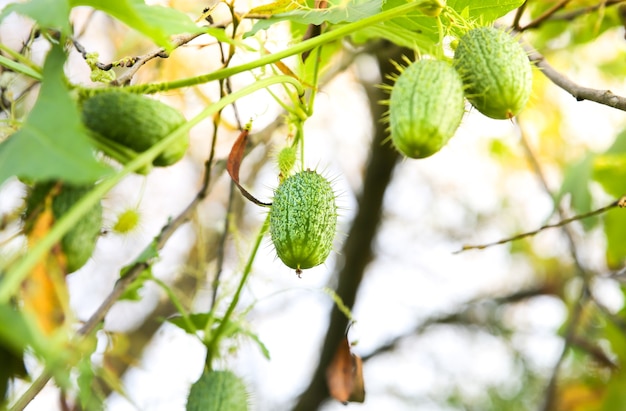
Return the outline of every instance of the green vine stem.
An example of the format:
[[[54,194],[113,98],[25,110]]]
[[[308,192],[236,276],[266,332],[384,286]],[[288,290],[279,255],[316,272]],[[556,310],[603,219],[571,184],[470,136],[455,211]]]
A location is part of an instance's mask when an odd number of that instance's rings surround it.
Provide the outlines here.
[[[40,241],[4,275],[3,280],[0,284],[0,303],[7,303],[34,266],[52,246],[60,240],[103,196],[126,176],[150,163],[168,146],[183,134],[188,132],[195,125],[233,102],[254,92],[278,83],[288,83],[294,86],[299,94],[303,94],[304,90],[301,84],[291,76],[277,76],[260,80],[225,97],[206,108],[200,113],[177,129],[161,141],[139,155],[121,170],[112,176],[105,179],[71,208],[67,214],[57,221],[45,237]],[[0,272],[4,271],[6,267],[1,267]]]
[[[264,223],[259,232],[247,262],[243,270],[243,273],[237,289],[218,327],[211,335],[210,340],[206,343],[207,351],[205,365],[208,369],[212,369],[211,366],[213,359],[217,356],[219,348],[219,343],[228,325],[229,320],[237,305],[242,291],[248,277],[252,270],[252,266],[263,238],[269,227],[269,213],[268,213]]]
[[[336,28],[320,35],[297,44],[282,51],[264,56],[256,60],[236,66],[226,68],[202,75],[168,82],[137,85],[125,87],[127,91],[140,94],[151,94],[179,88],[188,87],[230,77],[237,74],[274,63],[288,57],[302,53],[325,44],[342,38],[359,30],[364,29],[397,17],[405,15],[409,12],[417,9],[428,0],[417,0],[411,2]],[[107,89],[85,89],[81,92],[90,93],[96,93]]]

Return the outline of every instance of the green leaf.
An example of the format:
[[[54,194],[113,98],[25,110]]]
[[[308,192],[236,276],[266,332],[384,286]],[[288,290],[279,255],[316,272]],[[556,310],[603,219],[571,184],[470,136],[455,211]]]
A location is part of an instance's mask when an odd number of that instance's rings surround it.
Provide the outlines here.
[[[241,329],[242,334],[246,335],[248,337],[253,341],[256,343],[264,357],[268,360],[270,360],[270,354],[269,350],[266,345],[262,342],[258,336],[247,329]]]
[[[624,261],[626,258],[626,228],[626,209],[618,208],[610,210],[606,213],[604,223],[604,230],[607,241],[607,248],[606,253],[607,265],[611,268],[617,268],[622,266]]]
[[[71,35],[71,25],[69,20],[70,10],[70,6],[68,0],[33,0],[23,3],[12,3],[5,7],[0,14],[0,21],[13,12],[32,18],[41,28],[56,29],[60,31],[63,35],[67,36]]]
[[[89,6],[105,12],[114,17],[153,40],[157,44],[169,50],[173,47],[170,41],[170,36],[178,34],[199,32],[203,30],[193,22],[187,15],[180,11],[175,9],[161,6],[147,6],[143,0],[118,0],[114,1],[106,0],[70,0],[71,6]]]
[[[42,80],[42,75],[38,72],[31,68],[23,64],[12,60],[4,56],[0,55],[0,65],[6,67],[14,72],[23,74],[40,81]]]
[[[76,367],[78,374],[76,381],[78,388],[78,397],[80,401],[81,409],[85,410],[94,411],[103,410],[104,399],[98,390],[96,390],[93,384],[95,380],[96,374],[91,360],[91,356],[97,348],[96,339],[93,335],[89,337],[89,346],[87,350],[81,353],[83,354],[79,362]]]
[[[145,283],[153,278],[151,266],[141,272],[137,277],[124,291],[120,296],[118,300],[139,301],[142,299],[141,295],[139,294],[140,290],[144,287]],[[128,268],[129,267],[124,267],[123,271]]]
[[[120,296],[120,300],[126,300],[137,301],[141,300],[139,292],[143,287],[146,281],[153,279],[151,265],[152,261],[159,256],[157,239],[154,239],[132,263],[122,268],[120,272],[120,278],[126,277],[132,268],[138,264],[149,264],[124,291],[124,293]]]
[[[372,38],[384,38],[400,46],[417,49],[424,53],[431,53],[436,49],[435,45],[440,41],[437,19],[425,15],[421,12],[418,11],[371,27],[358,33],[355,39],[359,43]],[[471,21],[476,21],[485,25],[502,16],[521,5],[524,0],[494,0],[490,1],[468,0],[448,0],[447,6]],[[406,3],[406,0],[389,0],[383,5],[383,10],[388,10]]]
[[[10,351],[15,354],[21,354],[24,349],[34,343],[34,338],[32,333],[32,329],[23,315],[14,308],[6,304],[0,304],[0,346],[6,347]]]
[[[564,172],[564,179],[557,197],[556,202],[559,203],[564,196],[568,194],[571,196],[571,206],[579,215],[591,211],[592,203],[592,196],[588,186],[592,176],[595,154],[589,153],[583,159],[579,161],[567,166]],[[596,218],[582,219],[581,222],[586,229],[590,228],[597,222]]]
[[[175,316],[167,319],[167,321],[180,328],[186,332],[190,334],[195,334],[199,330],[204,330],[209,322],[210,321],[214,321],[213,315],[209,312],[210,313],[193,313],[189,315],[187,319],[180,315]],[[191,323],[191,327],[187,321],[188,319]]]
[[[353,22],[380,12],[382,8],[383,0],[353,0],[348,2],[340,2],[335,5],[336,1],[331,1],[328,8],[322,9],[318,9],[302,8],[284,13],[274,14],[269,18],[258,21],[249,32],[246,33],[244,37],[248,37],[254,35],[257,31],[266,29],[275,23],[281,21],[288,20],[295,23],[320,25],[324,23],[336,24]]]
[[[12,175],[36,181],[58,179],[75,184],[87,184],[95,181],[108,173],[110,169],[95,159],[92,147],[86,135],[76,103],[72,100],[65,82],[63,70],[65,55],[60,46],[53,46],[47,57],[44,67],[42,86],[37,101],[21,128],[0,145],[0,185]]]
[[[466,9],[471,20],[475,19],[482,24],[487,24],[515,9],[521,6],[525,2],[522,0],[493,0],[489,1],[477,0],[448,0],[447,5],[461,14]]]
[[[593,165],[593,176],[596,181],[600,183],[605,191],[609,194],[615,197],[620,197],[626,194],[626,154],[607,154],[597,156]]]

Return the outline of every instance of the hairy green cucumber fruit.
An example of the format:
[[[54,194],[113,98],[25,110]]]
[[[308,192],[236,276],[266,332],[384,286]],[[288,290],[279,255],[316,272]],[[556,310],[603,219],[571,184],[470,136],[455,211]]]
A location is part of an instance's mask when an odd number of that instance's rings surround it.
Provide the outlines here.
[[[423,59],[411,64],[402,71],[392,88],[389,103],[389,120],[392,143],[398,151],[410,158],[424,158],[432,155],[440,150],[456,132],[464,113],[464,101],[463,86],[460,76],[447,62]]]
[[[511,119],[524,108],[531,94],[532,82],[532,70],[530,62],[524,49],[512,36],[505,31],[490,27],[480,27],[469,31],[459,40],[454,57],[454,66],[459,72],[465,85],[465,92],[468,99],[474,107],[486,116],[496,119]]]
[[[60,242],[61,249],[66,258],[66,272],[71,273],[82,267],[89,259],[93,253],[102,227],[102,205],[99,203],[91,209],[63,236]],[[60,219],[78,201],[94,187],[90,186],[75,186],[63,184],[56,193],[57,182],[48,182],[35,185],[30,192],[27,199],[26,220],[32,217],[37,218],[36,214],[43,211],[46,205],[46,199],[49,195],[54,194],[51,203],[52,213],[55,221]]]
[[[118,90],[100,93],[84,101],[82,111],[83,122],[88,128],[106,138],[138,152],[143,152],[164,138],[186,121],[183,115],[175,109],[161,102],[147,97]],[[169,146],[152,162],[156,166],[169,166],[180,160],[184,155],[188,147],[189,141],[189,134],[184,134]]]
[[[86,263],[93,253],[102,225],[102,207],[99,202],[90,210],[64,235],[61,241],[62,248],[67,260],[67,272],[70,273],[76,271]],[[90,186],[79,187],[64,185],[58,195],[53,198],[52,203],[52,208],[55,220],[59,219],[77,202],[93,188]]]
[[[198,380],[192,385],[188,396],[186,408],[187,411],[248,411],[248,394],[244,382],[231,371],[205,371]]]
[[[297,173],[284,179],[275,191],[273,202],[270,211],[270,235],[278,256],[288,267],[295,269],[298,274],[303,270],[322,264],[331,252],[336,231],[337,217],[337,209],[335,201],[335,194],[329,181],[315,171],[307,170]]]

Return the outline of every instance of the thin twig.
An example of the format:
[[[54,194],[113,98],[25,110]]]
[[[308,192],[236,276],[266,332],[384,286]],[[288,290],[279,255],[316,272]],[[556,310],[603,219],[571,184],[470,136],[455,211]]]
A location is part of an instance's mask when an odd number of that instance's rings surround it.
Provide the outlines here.
[[[392,338],[382,345],[365,354],[361,357],[363,361],[367,361],[381,354],[394,351],[404,341],[409,338],[414,337],[423,333],[434,326],[441,325],[455,325],[472,326],[477,325],[486,327],[490,324],[482,323],[484,316],[477,316],[472,314],[471,310],[477,307],[489,306],[500,307],[510,304],[515,304],[532,298],[551,294],[553,287],[549,284],[538,284],[537,286],[513,292],[514,293],[497,296],[482,296],[471,299],[462,304],[455,311],[448,313],[434,315],[422,321],[407,332],[398,335]]]
[[[573,310],[570,321],[567,327],[564,338],[563,345],[561,352],[557,361],[553,367],[549,382],[546,388],[544,396],[544,402],[540,410],[543,411],[549,411],[553,409],[557,383],[561,367],[566,355],[570,348],[575,337],[576,330],[580,321],[583,308],[587,301],[588,294],[585,287],[581,287],[580,298],[575,301]]]
[[[512,27],[515,31],[521,31],[520,26],[520,21],[523,15],[527,5],[527,0],[516,10],[515,16],[513,20]]]
[[[571,21],[583,15],[588,14],[597,10],[604,7],[608,7],[620,4],[626,2],[626,0],[609,0],[605,1],[600,1],[596,4],[570,11],[567,12],[557,13],[553,15],[547,20],[541,22],[541,24],[537,24],[529,27],[530,24],[520,29],[520,31],[529,29],[530,28],[537,28],[544,23],[548,22],[561,21]]]
[[[545,21],[549,19],[559,10],[566,6],[571,0],[562,0],[547,10],[528,24],[520,28],[520,32],[526,30],[530,28],[537,27]]]
[[[564,338],[562,351],[557,362],[554,366],[551,377],[545,391],[544,398],[543,411],[547,411],[553,409],[553,405],[556,393],[556,386],[562,363],[567,352],[573,344],[576,337],[576,329],[581,318],[582,306],[590,300],[591,294],[589,283],[590,276],[587,270],[580,260],[574,233],[568,225],[563,225],[561,228],[568,241],[569,250],[577,271],[578,277],[582,279],[582,283],[580,287],[580,297],[574,302],[575,306],[570,316],[570,321]],[[541,166],[535,155],[533,149],[520,126],[521,136],[521,141],[525,150],[526,155],[543,187],[546,193],[550,198],[554,198],[552,191],[549,186]],[[565,221],[566,213],[558,202],[555,207],[561,220]],[[620,199],[615,202],[615,206],[619,206],[624,199]]]
[[[483,249],[494,246],[504,244],[535,235],[546,229],[552,228],[563,227],[572,222],[598,215],[604,213],[613,208],[618,207],[623,207],[626,202],[626,196],[625,196],[605,206],[595,210],[568,218],[562,220],[553,224],[547,224],[535,230],[519,234],[493,242],[479,245],[464,245],[461,249],[454,252],[456,254],[469,250],[479,249]]]
[[[159,48],[140,56],[131,58],[133,59],[132,66],[125,72],[116,79],[108,83],[112,86],[120,86],[129,84],[132,78],[141,67],[148,62],[158,57],[163,58],[167,58],[170,56],[164,48]],[[201,33],[185,34],[174,37],[171,42],[173,50],[174,49],[186,44],[205,33],[199,32]]]

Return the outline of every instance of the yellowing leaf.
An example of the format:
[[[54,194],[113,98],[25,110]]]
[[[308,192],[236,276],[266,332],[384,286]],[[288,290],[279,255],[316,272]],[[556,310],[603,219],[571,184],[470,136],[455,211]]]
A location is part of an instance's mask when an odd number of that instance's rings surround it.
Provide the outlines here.
[[[65,258],[58,250],[57,246],[53,251],[49,252],[44,258],[39,261],[22,285],[22,298],[25,310],[31,313],[36,319],[40,329],[45,334],[49,335],[64,322],[63,305],[61,301],[61,295],[66,295],[65,286],[63,279],[64,275]],[[54,218],[51,206],[51,195],[45,198],[45,206],[42,211],[33,216],[34,220],[27,236],[29,246],[35,244],[46,235],[54,223]]]

